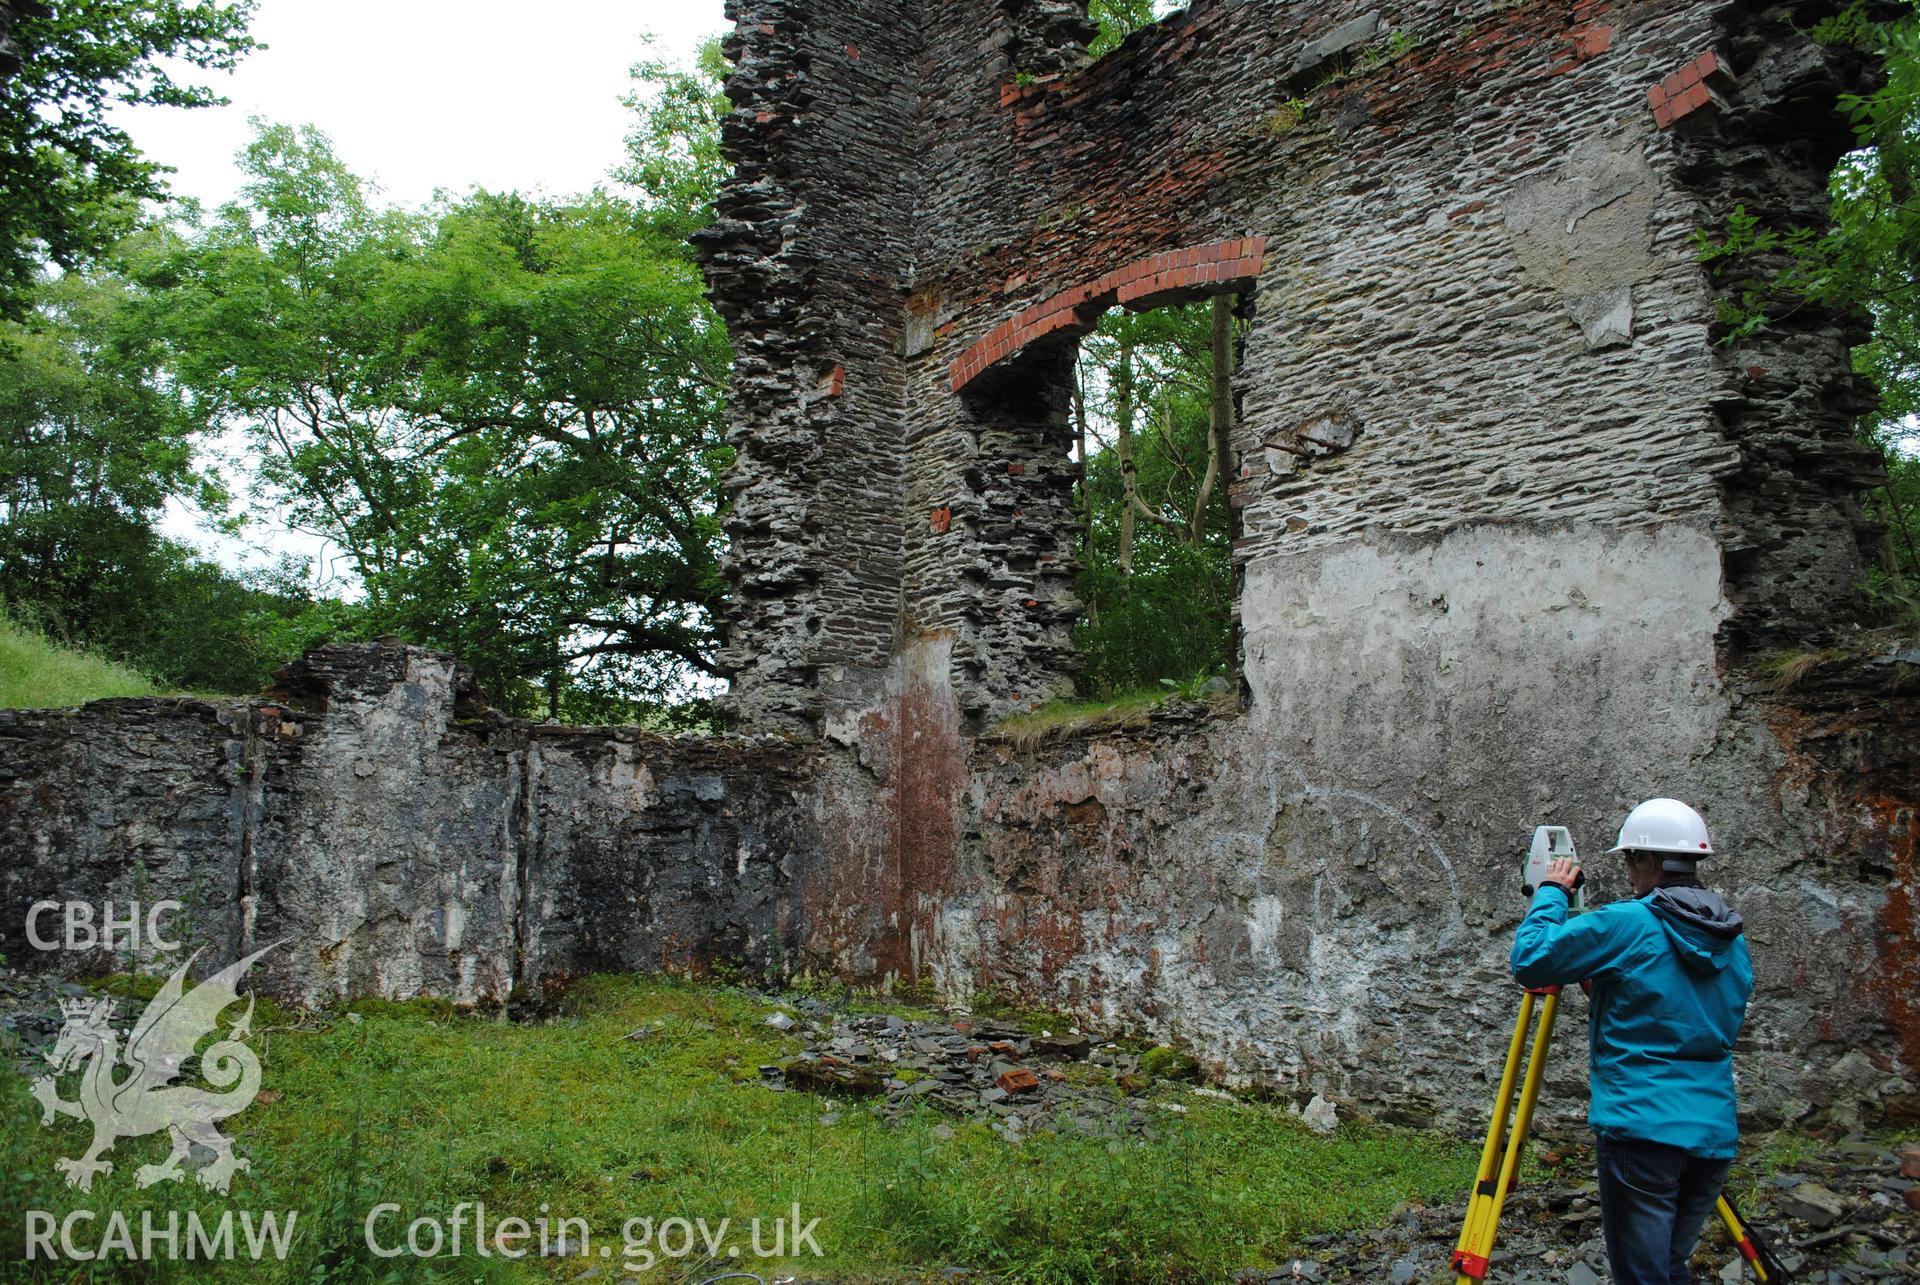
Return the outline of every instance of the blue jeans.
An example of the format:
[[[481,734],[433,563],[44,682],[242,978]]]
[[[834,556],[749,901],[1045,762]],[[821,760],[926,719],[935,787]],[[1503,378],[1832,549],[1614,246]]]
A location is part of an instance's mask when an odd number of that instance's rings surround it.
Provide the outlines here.
[[[1675,1147],[1645,1141],[1601,1138],[1597,1141],[1598,1173],[1603,1232],[1614,1285],[1693,1285],[1689,1261],[1706,1218],[1714,1210],[1732,1161],[1700,1157]]]

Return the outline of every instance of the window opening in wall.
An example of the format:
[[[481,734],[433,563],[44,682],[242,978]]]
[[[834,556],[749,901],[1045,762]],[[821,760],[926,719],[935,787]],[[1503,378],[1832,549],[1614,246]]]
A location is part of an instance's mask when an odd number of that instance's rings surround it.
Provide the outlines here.
[[[1232,364],[1240,339],[1233,298],[1226,297],[1135,314],[1115,309],[1081,345],[1074,386],[1073,423],[1083,474],[1078,497],[1081,614],[1073,634],[1084,664],[1077,682],[1082,699],[1107,701],[1135,693],[1177,690],[1191,697],[1232,690],[1236,601],[1232,551],[1234,521],[1229,498]]]

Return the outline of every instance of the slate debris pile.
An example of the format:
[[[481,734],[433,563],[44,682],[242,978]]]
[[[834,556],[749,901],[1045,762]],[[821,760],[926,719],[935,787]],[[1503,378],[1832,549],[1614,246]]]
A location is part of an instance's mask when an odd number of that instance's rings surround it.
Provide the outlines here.
[[[1187,1065],[1175,1055],[1143,1055],[1151,1068],[1165,1068],[1159,1077],[1142,1068],[1143,1056],[1091,1035],[1070,1030],[1035,1032],[992,1020],[912,1020],[893,1015],[839,1014],[816,1000],[797,1003],[799,1020],[779,1011],[766,1020],[777,1029],[792,1031],[808,1041],[803,1052],[784,1063],[760,1067],[763,1080],[778,1090],[807,1090],[841,1098],[873,1100],[883,1116],[892,1122],[925,1105],[963,1122],[983,1122],[1014,1143],[1038,1131],[1072,1131],[1103,1137],[1139,1136],[1186,1109],[1182,1103],[1145,1096],[1154,1081],[1186,1075]]]
[[[1870,1140],[1852,1138],[1834,1143],[1786,1171],[1761,1179],[1757,1196],[1740,1202],[1742,1212],[1769,1242],[1798,1285],[1852,1285],[1920,1279],[1920,1145],[1894,1151]],[[1503,1218],[1490,1281],[1499,1285],[1605,1285],[1609,1284],[1590,1150],[1582,1146],[1544,1157],[1561,1163],[1549,1169],[1532,1168],[1533,1180],[1513,1197]],[[1238,1285],[1276,1285],[1301,1282],[1367,1282],[1371,1285],[1452,1285],[1446,1264],[1459,1231],[1460,1207],[1448,1205],[1404,1207],[1385,1227],[1307,1238],[1298,1258],[1276,1271],[1243,1273]],[[1693,1264],[1697,1281],[1707,1282],[1753,1281],[1716,1218],[1711,1220]]]

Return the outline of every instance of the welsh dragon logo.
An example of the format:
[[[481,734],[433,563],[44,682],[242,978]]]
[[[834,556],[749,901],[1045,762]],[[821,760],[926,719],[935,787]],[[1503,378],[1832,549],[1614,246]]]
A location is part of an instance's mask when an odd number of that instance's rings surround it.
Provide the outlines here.
[[[42,1125],[51,1126],[58,1115],[87,1120],[94,1128],[92,1144],[80,1158],[60,1158],[55,1165],[70,1185],[89,1192],[94,1176],[112,1171],[112,1163],[102,1157],[118,1140],[168,1131],[173,1149],[163,1163],[141,1165],[135,1176],[138,1187],[184,1179],[182,1164],[196,1143],[213,1151],[215,1158],[195,1174],[202,1187],[226,1194],[234,1174],[250,1169],[250,1162],[234,1155],[232,1142],[215,1125],[247,1108],[261,1087],[258,1056],[243,1042],[251,1032],[253,1002],[250,995],[245,1013],[199,1058],[200,1076],[221,1093],[174,1083],[202,1038],[216,1032],[219,1015],[238,1000],[236,985],[252,964],[279,943],[275,943],[186,989],[183,978],[201,952],[197,950],[171,975],[134,1024],[123,1053],[111,1021],[115,999],[62,1001],[64,1024],[47,1059],[56,1069],[35,1079],[30,1090],[43,1107]],[[77,1102],[59,1099],[55,1079],[83,1065]],[[122,1062],[129,1071],[122,1079],[115,1076]]]

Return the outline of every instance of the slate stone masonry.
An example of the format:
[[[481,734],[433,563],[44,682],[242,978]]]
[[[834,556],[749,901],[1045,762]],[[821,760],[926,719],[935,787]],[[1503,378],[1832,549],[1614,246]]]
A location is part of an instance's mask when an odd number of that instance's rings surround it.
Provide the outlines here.
[[[706,243],[714,289],[743,347],[736,414],[734,705],[750,724],[820,730],[831,706],[857,706],[873,684],[834,687],[881,664],[906,627],[953,636],[956,684],[969,728],[1065,690],[1074,672],[1070,463],[1061,362],[1106,305],[1150,306],[1205,295],[1221,278],[1115,296],[1098,281],[1211,244],[1260,243],[1265,257],[1230,283],[1252,297],[1236,441],[1241,566],[1379,530],[1435,533],[1469,521],[1708,522],[1724,533],[1731,647],[1779,643],[1817,627],[1855,591],[1865,540],[1856,496],[1873,472],[1849,433],[1863,394],[1841,357],[1861,319],[1806,312],[1736,350],[1715,347],[1714,284],[1696,264],[1692,236],[1740,203],[1778,220],[1818,219],[1825,171],[1851,138],[1832,101],[1869,70],[1802,35],[1820,7],[1620,3],[1343,6],[1203,1],[1089,67],[1071,3],[885,5],[890,39],[874,39],[873,6],[852,0],[739,0],[730,148],[742,170]],[[1282,447],[1306,420],[1332,416],[1354,425],[1352,450],[1316,468]],[[790,437],[795,416],[852,427]],[[864,405],[818,393],[841,380]]]
[[[1349,3],[1201,0],[1091,63],[1084,6],[1071,0],[732,0],[731,182],[699,247],[736,346],[726,668],[743,737],[692,739],[522,724],[492,715],[454,659],[390,645],[318,652],[260,702],[110,701],[76,712],[0,713],[0,946],[11,965],[44,966],[16,937],[34,899],[178,895],[209,943],[290,942],[263,966],[287,998],[435,993],[480,1003],[547,993],[578,972],[744,962],[775,974],[804,966],[868,982],[915,976],[958,998],[986,986],[1110,1030],[1178,1041],[1221,1079],[1413,1124],[1478,1118],[1514,998],[1506,972],[1519,852],[1534,824],[1568,824],[1591,855],[1639,798],[1673,793],[1702,807],[1721,851],[1709,872],[1749,921],[1760,990],[1737,1058],[1754,1119],[1920,1119],[1920,956],[1913,951],[1920,768],[1912,645],[1847,630],[1870,541],[1857,498],[1876,475],[1849,433],[1866,395],[1846,361],[1863,319],[1809,308],[1728,347],[1715,304],[1741,283],[1705,275],[1693,239],[1738,204],[1777,221],[1818,220],[1827,172],[1852,137],[1833,105],[1875,70],[1804,35],[1831,6],[1654,0]],[[997,720],[1071,688],[1075,515],[1067,414],[1076,340],[1107,307],[1172,302],[1232,291],[1248,327],[1234,382],[1238,698],[1016,745]],[[1759,659],[1803,648],[1813,677],[1783,693]],[[1579,1102],[1576,1058],[1555,1067],[1554,1104]],[[1617,873],[1595,862],[1596,891],[1618,895]]]
[[[1851,138],[1834,104],[1875,69],[1805,34],[1833,5],[1732,3],[1285,3],[1201,0],[1091,63],[1078,4],[738,0],[742,161],[783,166],[801,209],[788,244],[808,248],[820,282],[895,281],[899,347],[844,362],[848,387],[899,389],[894,579],[845,599],[821,581],[771,609],[743,597],[733,617],[740,717],[822,737],[840,803],[871,789],[870,824],[826,831],[828,871],[864,871],[870,914],[827,936],[855,972],[900,962],[959,994],[980,983],[1191,1043],[1225,1076],[1428,1120],[1458,1108],[1459,1091],[1426,1071],[1457,1053],[1461,1032],[1503,1027],[1513,851],[1537,822],[1571,823],[1589,847],[1640,797],[1671,792],[1698,801],[1729,845],[1715,873],[1750,912],[1765,962],[1748,1064],[1756,1110],[1789,1118],[1819,1106],[1818,1064],[1855,1100],[1908,1101],[1909,962],[1886,928],[1913,899],[1901,853],[1915,823],[1910,789],[1868,796],[1815,763],[1732,675],[1755,656],[1824,639],[1852,614],[1871,542],[1857,498],[1876,476],[1850,434],[1866,395],[1846,361],[1864,319],[1805,309],[1748,341],[1725,346],[1716,304],[1741,284],[1704,273],[1694,243],[1738,204],[1777,222],[1819,222],[1826,175]],[[1136,281],[1138,306],[1204,297],[1198,249],[1259,245],[1228,278],[1249,328],[1237,363],[1233,475],[1243,707],[1151,737],[1090,736],[1053,761],[995,741],[994,721],[1069,689],[1075,666],[1069,398],[1073,341]],[[821,667],[839,646],[780,629],[796,611],[843,620],[867,608],[870,644],[892,649],[893,685],[843,684]],[[853,48],[891,93],[829,113],[769,91],[768,57],[811,83],[841,75]],[[904,192],[875,248],[864,224],[813,216],[816,202],[889,184]],[[746,414],[738,512],[785,509]],[[879,324],[858,312],[745,338],[819,345]],[[904,154],[822,149],[897,107]],[[882,6],[907,38],[883,50],[849,37]],[[789,105],[786,134],[751,132]],[[740,288],[716,258],[716,295]]]
[[[114,700],[75,711],[0,711],[0,905],[0,952],[12,967],[70,974],[127,968],[127,951],[38,951],[25,937],[27,910],[42,899],[116,908],[177,899],[185,908],[166,922],[214,959],[230,959],[277,941],[254,973],[271,994],[311,1004],[354,995],[441,995],[479,1005],[548,997],[569,978],[593,972],[695,969],[721,959],[782,971],[795,947],[791,897],[819,849],[803,799],[811,767],[778,740],[677,738],[529,724],[488,712],[467,671],[445,655],[392,645],[319,649],[284,672],[283,688],[256,701]],[[42,937],[59,934],[58,913],[39,924]]]

